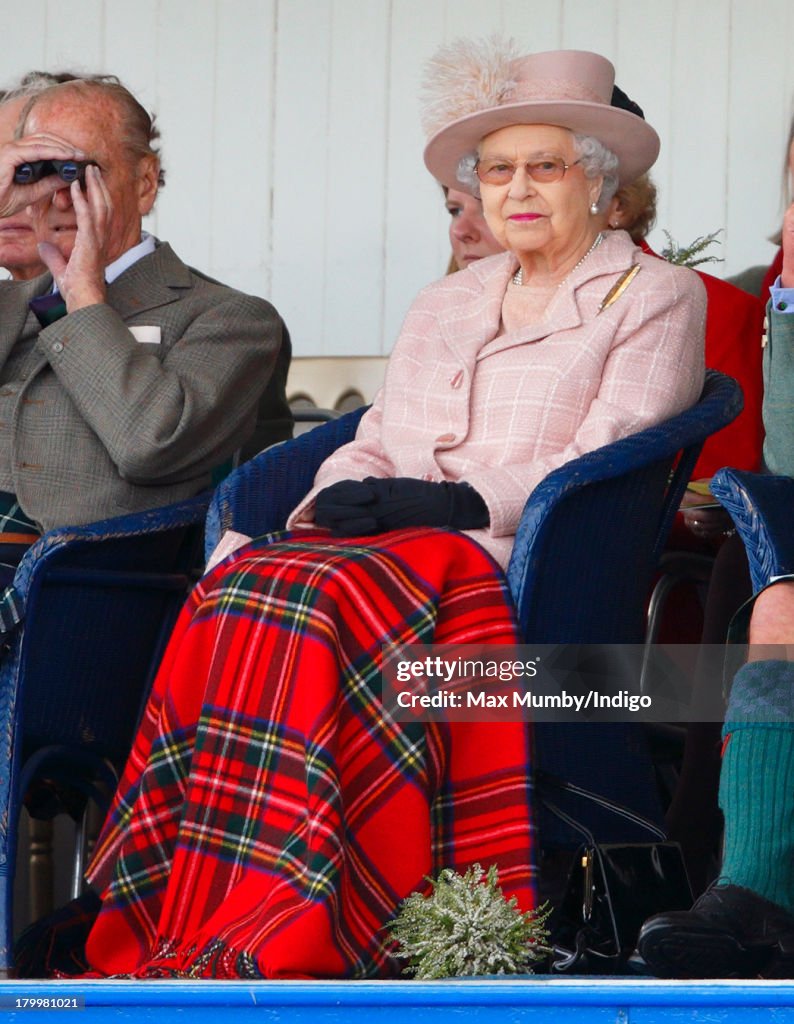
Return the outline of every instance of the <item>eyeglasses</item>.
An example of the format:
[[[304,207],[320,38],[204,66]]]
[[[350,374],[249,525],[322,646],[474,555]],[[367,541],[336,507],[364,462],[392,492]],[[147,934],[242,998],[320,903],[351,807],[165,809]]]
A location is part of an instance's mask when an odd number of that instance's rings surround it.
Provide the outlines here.
[[[39,181],[42,177],[52,174],[57,174],[63,182],[70,183],[77,179],[84,188],[85,186],[85,169],[91,161],[57,160],[42,160],[25,163],[17,166],[14,176],[14,181],[18,184],[30,184]]]
[[[569,166],[562,157],[554,156],[544,156],[525,162],[523,166],[526,172],[533,181],[540,183],[553,183],[561,180],[567,170],[581,162],[579,159]],[[518,165],[503,159],[495,158],[478,161],[475,168],[479,180],[483,183],[493,185],[505,185],[511,183]]]

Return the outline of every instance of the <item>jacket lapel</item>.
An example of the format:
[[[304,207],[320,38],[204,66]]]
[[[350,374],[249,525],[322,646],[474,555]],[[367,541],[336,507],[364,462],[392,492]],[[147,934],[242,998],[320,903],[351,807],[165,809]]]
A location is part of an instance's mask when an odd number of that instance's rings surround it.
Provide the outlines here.
[[[48,272],[32,280],[23,282],[6,281],[0,283],[0,366],[4,363],[15,343],[23,333],[24,326],[29,313],[28,303],[35,297],[47,294],[52,286],[52,277]]]
[[[464,273],[470,297],[458,302],[454,293],[439,315],[440,332],[445,342],[457,356],[469,365],[473,365],[483,345],[495,336],[500,329],[502,302],[510,277],[514,274],[518,264],[512,254],[506,254],[477,261]]]
[[[185,289],[192,287],[189,270],[176,255],[167,243],[159,243],[154,253],[138,261],[109,285],[107,295],[109,304],[125,319],[180,299]],[[0,366],[4,364],[13,346],[22,334],[29,311],[28,304],[33,297],[46,294],[52,288],[52,277],[48,272],[28,282],[0,282]],[[46,356],[42,355],[41,364],[46,363]]]
[[[478,261],[468,269],[479,289],[468,303],[455,305],[444,312],[440,330],[446,342],[457,354],[471,362],[513,347],[535,342],[557,332],[576,328],[597,314],[598,303],[607,293],[615,277],[627,269],[636,258],[637,248],[626,233],[610,231],[585,263],[564,282],[552,299],[544,319],[499,337],[502,303],[508,284],[518,265],[513,254]],[[598,292],[598,302],[589,297]],[[598,283],[598,287],[589,287],[592,283]]]
[[[181,298],[184,290],[192,287],[189,270],[174,253],[168,243],[158,243],[155,252],[137,261],[108,286],[108,303],[125,319],[168,304]]]

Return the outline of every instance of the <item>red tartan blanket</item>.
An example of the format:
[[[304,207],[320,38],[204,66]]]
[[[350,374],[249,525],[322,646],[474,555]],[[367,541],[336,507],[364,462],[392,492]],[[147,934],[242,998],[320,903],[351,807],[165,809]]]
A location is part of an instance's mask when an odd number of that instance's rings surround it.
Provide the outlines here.
[[[379,978],[400,972],[383,929],[402,899],[442,868],[497,863],[505,892],[516,894],[524,910],[533,905],[528,732],[521,723],[398,724],[384,718],[380,702],[383,643],[514,643],[518,638],[504,578],[488,555],[466,536],[411,528],[368,541],[333,539],[324,534],[277,535],[255,541],[215,569],[197,585],[174,630],[89,875],[104,902],[85,949],[93,971],[134,976]]]

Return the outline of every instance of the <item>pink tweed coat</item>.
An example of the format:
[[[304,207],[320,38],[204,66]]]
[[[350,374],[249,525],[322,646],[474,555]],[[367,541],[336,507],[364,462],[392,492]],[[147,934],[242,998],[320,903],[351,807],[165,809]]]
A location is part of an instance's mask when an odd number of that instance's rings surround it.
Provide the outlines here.
[[[484,259],[425,288],[410,309],[388,365],[384,385],[362,420],[355,440],[334,453],[319,469],[313,490],[290,516],[290,527],[311,524],[314,497],[319,490],[338,480],[398,476],[468,482],[482,495],[490,511],[490,528],[470,533],[505,567],[522,511],[530,492],[550,471],[577,456],[656,423],[694,404],[704,384],[705,289],[695,272],[644,254],[624,232],[609,232],[601,245],[556,291],[543,320],[499,337],[503,296],[518,263],[510,252]],[[635,262],[642,268],[621,296],[599,314],[599,306],[615,282]]]

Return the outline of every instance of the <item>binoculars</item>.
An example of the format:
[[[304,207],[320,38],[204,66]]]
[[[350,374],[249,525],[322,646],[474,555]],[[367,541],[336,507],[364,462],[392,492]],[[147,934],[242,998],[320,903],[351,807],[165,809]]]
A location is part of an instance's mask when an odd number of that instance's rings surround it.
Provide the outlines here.
[[[57,174],[67,185],[76,180],[80,182],[81,187],[85,187],[85,170],[91,161],[60,160],[40,160],[21,164],[15,169],[14,180],[16,184],[31,184],[50,174]]]

